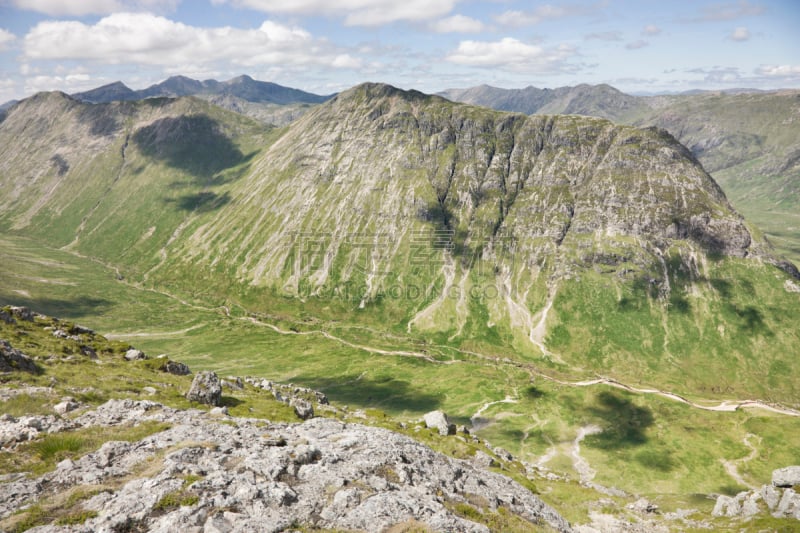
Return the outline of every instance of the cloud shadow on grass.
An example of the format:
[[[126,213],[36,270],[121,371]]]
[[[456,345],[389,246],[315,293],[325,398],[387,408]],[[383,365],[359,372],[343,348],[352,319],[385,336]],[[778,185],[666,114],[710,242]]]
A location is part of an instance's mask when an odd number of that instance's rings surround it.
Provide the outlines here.
[[[333,401],[353,407],[364,408],[377,408],[389,411],[408,411],[422,413],[437,409],[440,404],[440,399],[422,388],[414,386],[408,381],[394,378],[372,379],[355,375],[344,375],[339,377],[323,378],[316,376],[297,376],[294,381],[310,388],[322,391]]]

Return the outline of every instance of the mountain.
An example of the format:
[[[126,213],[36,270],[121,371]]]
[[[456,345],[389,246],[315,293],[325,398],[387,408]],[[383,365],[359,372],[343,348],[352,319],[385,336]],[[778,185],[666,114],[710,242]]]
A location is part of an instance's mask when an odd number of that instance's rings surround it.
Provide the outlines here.
[[[554,89],[541,89],[530,86],[523,89],[502,89],[484,85],[466,89],[450,89],[438,94],[450,100],[488,107],[495,109],[530,114],[573,114],[595,116],[616,120],[643,107],[638,98],[626,94],[608,85],[590,85],[582,84],[574,87],[562,87]]]
[[[302,115],[312,106],[325,101],[332,96],[322,96],[268,82],[257,81],[245,75],[222,82],[211,80],[198,81],[184,76],[173,76],[162,82],[141,90],[133,91],[121,82],[117,82],[88,91],[73,94],[72,97],[80,101],[91,103],[108,103],[116,101],[130,101],[148,98],[194,96],[208,101],[223,108],[243,114],[267,124],[281,126],[287,124]]]
[[[136,100],[140,96],[134,91],[121,82],[117,81],[88,91],[76,93],[71,96],[81,101],[91,103],[102,103],[116,101]]]
[[[721,185],[735,206],[766,233],[778,250],[794,261],[800,260],[800,152],[800,90],[786,90],[770,92],[735,94],[712,93],[690,96],[668,96],[645,99],[650,109],[644,113],[631,115],[626,122],[641,125],[654,125],[665,128],[690,149]]]
[[[311,110],[283,132],[272,132],[245,118],[192,98],[86,105],[60,94],[40,94],[17,105],[0,126],[0,228],[116,265],[125,277],[193,293],[201,286],[209,298],[233,298],[248,309],[267,309],[279,303],[290,314],[312,312],[323,318],[383,323],[465,349],[498,349],[552,365],[629,375],[690,387],[703,387],[720,375],[760,397],[776,369],[796,367],[797,334],[785,325],[795,307],[769,247],[729,204],[722,191],[689,151],[663,130],[619,126],[602,119],[573,116],[529,116],[496,112],[383,85],[367,84],[352,89]],[[784,383],[768,389],[774,398],[791,399],[794,384]]]
[[[605,85],[592,86],[582,85],[551,90],[532,88],[506,90],[484,86],[458,90],[452,89],[442,94],[450,99],[501,110],[537,114],[559,113],[598,116],[618,122],[641,126],[657,126],[663,128],[688,147],[720,184],[735,206],[763,229],[779,251],[794,261],[800,261],[800,227],[796,214],[800,209],[800,179],[792,159],[800,150],[800,124],[792,118],[797,114],[797,100],[800,90],[767,91],[736,89],[724,91],[692,91],[676,95],[654,96],[631,96]]]
[[[221,97],[233,97],[248,102],[284,105],[293,104],[318,104],[330,98],[330,96],[322,96],[268,82],[257,81],[247,75],[243,75],[224,82],[213,80],[198,81],[184,76],[173,76],[162,82],[134,92],[121,82],[117,82],[88,91],[71,95],[78,100],[93,103],[106,103],[114,101],[136,100],[146,98],[192,96]]]
[[[619,529],[777,530],[788,523],[765,512],[751,521],[712,516],[715,501],[762,485],[774,469],[793,464],[800,455],[798,403],[800,284],[763,238],[734,208],[691,152],[663,129],[634,127],[577,115],[524,115],[471,106],[380,84],[363,84],[314,107],[285,128],[272,128],[193,96],[88,105],[61,93],[41,93],[14,105],[0,127],[0,300],[78,319],[151,353],[167,353],[192,367],[226,375],[265,376],[323,392],[344,411],[347,424],[358,420],[407,433],[450,454],[499,467],[523,483],[534,481],[542,499],[571,522],[603,530],[613,514]],[[121,396],[133,400],[155,388],[152,402],[187,408],[184,384],[159,372],[153,384],[105,361],[82,366],[77,344],[65,352],[54,329],[40,337],[12,326],[9,341],[17,350],[35,350],[49,366],[30,383],[96,405]],[[235,419],[207,431],[238,431],[241,416],[283,420],[288,412],[264,406],[258,391],[227,377],[222,399]],[[509,517],[500,501],[472,498],[468,508],[442,497],[441,504],[463,518]],[[418,421],[432,410],[444,410],[462,430],[442,442]],[[383,468],[370,478],[382,492],[393,477]],[[367,491],[341,505],[370,501],[371,490],[353,482],[351,488]],[[15,481],[37,491],[48,474]],[[171,470],[158,480],[187,491]],[[43,409],[42,402],[21,398],[17,409]],[[163,360],[136,362],[156,373]],[[118,358],[127,344],[110,346]],[[401,478],[406,462],[391,468]],[[194,496],[210,495],[201,484]]]

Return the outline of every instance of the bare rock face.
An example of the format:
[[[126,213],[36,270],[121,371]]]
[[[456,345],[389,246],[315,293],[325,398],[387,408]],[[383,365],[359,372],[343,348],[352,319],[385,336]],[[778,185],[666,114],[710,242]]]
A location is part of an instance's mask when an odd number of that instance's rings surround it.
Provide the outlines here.
[[[445,436],[455,434],[456,430],[455,424],[451,423],[449,419],[445,413],[439,410],[437,410],[425,414],[424,419],[426,427],[438,430],[439,434]]]
[[[308,401],[300,398],[292,398],[289,403],[289,404],[294,410],[298,417],[304,420],[310,419],[314,416],[314,412],[312,404]]]
[[[774,470],[772,474],[772,486],[786,488],[800,485],[800,466],[790,466],[783,468]]]
[[[220,406],[222,387],[219,378],[215,372],[207,371],[203,371],[197,373],[186,396],[187,399],[207,405]]]
[[[33,373],[38,372],[38,368],[33,360],[19,350],[14,348],[8,341],[0,339],[0,372],[23,371]]]
[[[275,532],[302,527],[325,529],[379,531],[415,520],[434,531],[489,532],[487,526],[456,515],[448,504],[486,501],[480,512],[492,512],[501,507],[536,526],[571,532],[570,524],[532,493],[509,478],[445,456],[405,436],[382,429],[317,417],[300,424],[264,424],[264,420],[217,417],[196,410],[180,411],[150,401],[112,400],[72,421],[81,427],[112,426],[147,420],[169,423],[171,428],[136,442],[106,442],[100,449],[77,459],[62,461],[54,471],[34,479],[21,478],[5,483],[0,494],[0,520],[22,506],[41,497],[53,486],[65,491],[77,485],[105,484],[108,488],[83,503],[84,509],[98,513],[86,521],[80,531],[252,531]],[[122,485],[115,485],[110,481],[130,476]],[[183,504],[164,505],[168,497]],[[157,468],[152,468],[153,461],[160,461]]]

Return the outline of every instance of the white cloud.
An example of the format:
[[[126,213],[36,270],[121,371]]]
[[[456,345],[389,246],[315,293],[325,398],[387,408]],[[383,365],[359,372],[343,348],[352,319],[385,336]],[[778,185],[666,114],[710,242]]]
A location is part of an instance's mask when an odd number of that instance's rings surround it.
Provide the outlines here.
[[[438,33],[476,33],[484,30],[484,25],[481,21],[462,15],[455,15],[431,23],[431,29]]]
[[[469,66],[501,68],[513,71],[533,73],[560,73],[574,70],[574,66],[568,64],[567,60],[576,54],[576,50],[570,46],[564,45],[554,48],[547,49],[541,46],[528,44],[513,38],[508,37],[496,42],[473,41],[469,40],[460,42],[457,50],[448,55],[446,59],[453,63]]]
[[[340,68],[357,68],[358,60],[343,53],[330,43],[314,38],[302,28],[265,21],[258,29],[239,29],[230,27],[198,28],[147,13],[118,13],[105,17],[92,26],[76,21],[48,21],[37,24],[24,38],[23,52],[25,60],[89,60],[107,64],[133,64],[162,66],[189,65],[201,70],[217,62],[225,62],[238,66],[248,67],[277,64],[326,66]]]
[[[24,90],[26,94],[31,94],[36,92],[53,90],[53,87],[57,87],[61,90],[69,93],[74,92],[78,92],[96,87],[106,82],[103,80],[93,79],[87,74],[70,74],[62,76],[52,76],[42,75],[30,77],[24,80]]]
[[[634,50],[643,48],[648,46],[650,42],[643,40],[639,39],[641,40],[634,41],[627,44],[626,44],[625,48],[630,50]]]
[[[750,37],[750,33],[746,27],[738,27],[729,35],[729,39],[739,42],[747,41]]]
[[[755,5],[750,3],[746,0],[739,0],[739,2],[733,3],[718,3],[703,7],[701,16],[688,20],[692,22],[724,21],[760,15],[764,13],[767,9],[762,5]]]
[[[660,34],[662,30],[658,26],[651,24],[646,26],[642,29],[642,34],[652,36]]]
[[[235,6],[249,8],[269,13],[282,13],[304,15],[344,16],[345,25],[358,26],[375,26],[398,21],[423,21],[436,19],[450,13],[459,0],[404,0],[399,2],[395,0],[341,0],[333,2],[329,0],[211,0],[217,5],[229,2]]]
[[[103,15],[121,11],[145,11],[168,12],[174,11],[181,0],[12,0],[11,4],[20,9],[34,11],[53,16],[64,16]]]
[[[800,65],[764,65],[756,69],[756,74],[768,77],[791,77],[800,76]]]
[[[0,27],[0,51],[3,51],[8,48],[9,44],[16,40],[16,36],[12,33]]]
[[[506,11],[494,17],[497,23],[509,27],[518,27],[535,25],[549,19],[556,19],[571,16],[582,15],[588,13],[591,9],[584,6],[568,5],[555,6],[548,4],[537,6],[534,10],[525,12],[517,10],[512,10]]]
[[[609,31],[607,32],[600,32],[592,33],[585,35],[584,39],[589,40],[616,41],[622,41],[622,32],[618,31]]]

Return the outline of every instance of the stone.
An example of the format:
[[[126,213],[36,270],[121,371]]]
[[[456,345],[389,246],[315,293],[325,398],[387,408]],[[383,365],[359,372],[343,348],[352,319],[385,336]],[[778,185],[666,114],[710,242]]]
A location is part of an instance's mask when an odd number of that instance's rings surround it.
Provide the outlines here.
[[[765,485],[761,487],[761,496],[770,511],[775,510],[781,498],[781,491],[776,488],[772,485]]]
[[[652,514],[657,513],[659,509],[658,505],[651,502],[645,498],[640,498],[627,506],[627,508],[635,512],[642,514]]]
[[[758,503],[761,498],[759,492],[752,491],[748,494],[746,498],[742,501],[741,506],[741,516],[748,518],[754,516],[760,512],[760,509]]]
[[[29,357],[11,345],[8,341],[0,339],[0,372],[22,371],[32,373],[38,373],[39,369],[34,361]]]
[[[6,323],[7,324],[14,324],[17,322],[16,321],[12,315],[8,312],[2,309],[0,309],[0,321],[2,321]]]
[[[73,335],[79,335],[83,334],[90,335],[95,335],[95,333],[92,329],[76,324],[69,329],[69,333]]]
[[[54,406],[54,410],[57,414],[62,415],[75,410],[80,407],[80,403],[71,398],[65,398],[64,400]]]
[[[168,360],[162,368],[163,371],[171,374],[178,375],[187,375],[191,374],[190,368],[186,364],[170,360]]]
[[[796,493],[793,489],[789,488],[784,491],[780,501],[773,515],[777,517],[793,517],[800,520],[800,494]]]
[[[498,464],[492,457],[485,453],[477,449],[473,458],[473,464],[479,467],[484,469],[492,467]]]
[[[295,412],[298,417],[304,420],[311,419],[314,415],[314,411],[313,407],[309,401],[299,398],[292,398],[289,403],[290,406],[293,407]]]
[[[92,347],[84,345],[81,345],[79,349],[80,349],[81,354],[90,358],[91,359],[96,360],[98,357],[95,350]]]
[[[444,412],[440,410],[436,410],[426,413],[424,416],[424,420],[427,428],[439,430],[438,433],[443,436],[452,435],[456,433],[456,426],[452,423]]]
[[[712,511],[712,516],[722,516],[731,517],[739,515],[740,511],[740,506],[736,499],[725,495],[719,495]]]
[[[10,309],[12,315],[21,320],[28,321],[34,321],[34,313],[28,307],[20,306],[11,306]]]
[[[131,348],[131,349],[127,350],[124,356],[125,360],[130,361],[143,360],[148,358],[141,350]]]
[[[221,416],[228,416],[229,414],[228,409],[225,405],[221,407],[216,407],[212,408],[209,412],[210,415]]]
[[[777,469],[772,472],[772,486],[779,487],[785,488],[800,485],[800,466],[789,466],[783,468]]]
[[[189,390],[186,395],[186,399],[208,405],[217,406],[220,405],[222,389],[219,378],[215,372],[211,371],[203,371],[196,374]]]

